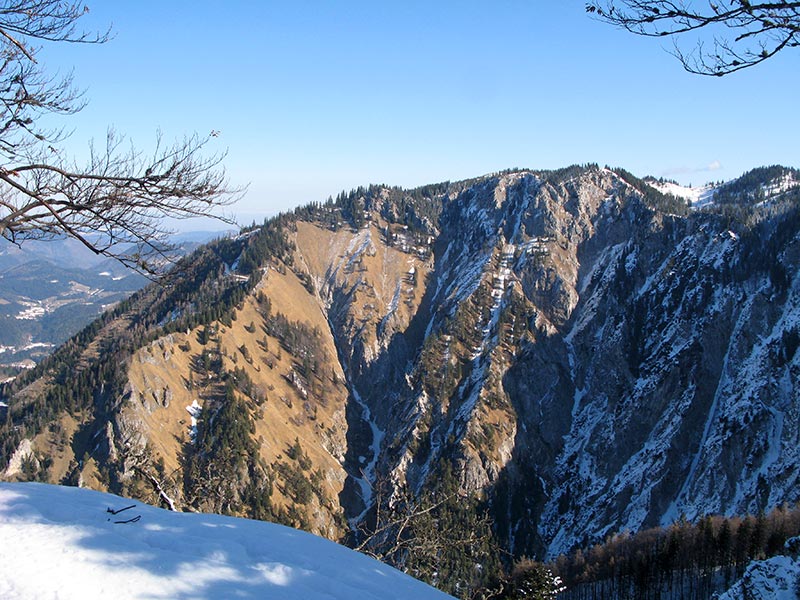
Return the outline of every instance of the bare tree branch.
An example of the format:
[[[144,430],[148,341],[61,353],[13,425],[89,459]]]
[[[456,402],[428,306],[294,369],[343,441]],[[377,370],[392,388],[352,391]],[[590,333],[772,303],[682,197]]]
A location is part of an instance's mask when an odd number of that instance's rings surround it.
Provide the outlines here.
[[[491,532],[491,523],[488,513],[480,507],[476,497],[459,490],[452,478],[445,475],[440,479],[441,488],[415,494],[408,486],[380,477],[373,485],[373,509],[357,529],[353,543],[355,549],[433,584],[441,578],[456,580],[460,596],[483,589],[480,574],[471,567],[475,564],[491,565],[493,555],[499,553]],[[464,562],[469,565],[464,571]]]
[[[206,147],[217,132],[204,136],[192,135],[169,146],[158,136],[153,153],[148,156],[132,148],[126,149],[125,138],[110,130],[103,148],[90,147],[88,163],[80,165],[66,157],[60,145],[68,135],[62,130],[39,127],[39,119],[46,115],[70,116],[86,106],[81,93],[74,88],[71,77],[49,77],[36,60],[37,49],[29,43],[31,39],[51,43],[104,43],[110,34],[85,32],[77,29],[77,21],[89,10],[82,4],[59,0],[8,0],[0,3],[0,236],[17,245],[27,240],[73,236],[94,252],[113,258],[148,275],[160,274],[170,262],[169,230],[164,224],[164,218],[183,219],[208,215],[233,225],[233,220],[218,212],[239,198],[243,190],[230,187],[222,167],[223,154],[206,154]]]
[[[586,4],[586,11],[604,21],[623,28],[632,33],[648,37],[677,37],[689,33],[708,34],[709,38],[699,38],[693,51],[685,52],[675,43],[673,53],[688,72],[704,75],[720,76],[760,64],[784,49],[800,46],[800,2],[790,1],[754,2],[747,0],[722,0],[702,2],[690,2],[675,0],[594,0]],[[710,48],[705,42],[710,38]]]

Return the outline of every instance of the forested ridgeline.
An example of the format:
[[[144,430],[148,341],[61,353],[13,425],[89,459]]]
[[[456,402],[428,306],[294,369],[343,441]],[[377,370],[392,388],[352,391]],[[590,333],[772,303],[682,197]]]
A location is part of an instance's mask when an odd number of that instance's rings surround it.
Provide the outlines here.
[[[91,323],[35,368],[0,386],[0,474],[24,438],[32,439],[50,427],[65,413],[80,415],[80,421],[95,421],[100,428],[119,400],[124,397],[130,358],[137,349],[165,335],[187,331],[217,322],[229,326],[235,310],[261,279],[266,265],[282,270],[291,269],[310,287],[310,281],[306,273],[293,264],[295,248],[291,236],[299,218],[336,228],[346,225],[361,225],[369,211],[380,211],[390,222],[406,227],[405,237],[426,236],[438,217],[443,195],[451,185],[444,183],[408,191],[380,186],[357,189],[325,204],[313,204],[270,218],[262,224],[244,228],[238,235],[215,240],[178,261],[175,268],[159,281],[135,293]],[[291,343],[290,334],[298,334],[297,323],[291,327],[278,313],[271,316],[269,325],[283,342]],[[46,477],[45,469],[32,475],[40,480]]]
[[[786,541],[800,534],[800,507],[781,506],[766,514],[735,517],[707,516],[694,523],[683,519],[665,528],[652,528],[635,534],[623,533],[611,536],[603,543],[593,546],[587,551],[578,550],[567,556],[561,555],[548,567],[563,580],[566,589],[557,597],[564,600],[592,600],[600,598],[618,598],[676,600],[690,600],[710,598],[714,593],[725,590],[742,575],[750,562],[797,551],[797,543]]]

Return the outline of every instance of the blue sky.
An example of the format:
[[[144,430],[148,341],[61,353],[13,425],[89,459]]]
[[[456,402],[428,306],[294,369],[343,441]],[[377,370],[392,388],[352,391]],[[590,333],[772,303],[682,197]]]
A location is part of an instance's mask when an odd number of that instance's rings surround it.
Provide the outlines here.
[[[137,147],[148,148],[159,129],[167,139],[219,130],[213,148],[228,151],[225,164],[233,184],[250,184],[247,194],[233,209],[243,223],[369,183],[411,186],[470,177],[511,167],[552,168],[587,162],[621,166],[638,175],[666,176],[685,184],[732,178],[753,167],[777,163],[800,167],[800,121],[796,116],[800,52],[786,52],[758,67],[718,79],[689,75],[668,52],[669,42],[635,37],[587,17],[580,0],[344,1],[142,1],[91,3],[84,24],[88,29],[112,26],[115,38],[103,46],[44,46],[40,59],[50,68],[73,69],[77,85],[86,89],[87,108],[64,123],[74,131],[70,143],[79,154],[91,138],[102,139],[109,125],[130,137]]]

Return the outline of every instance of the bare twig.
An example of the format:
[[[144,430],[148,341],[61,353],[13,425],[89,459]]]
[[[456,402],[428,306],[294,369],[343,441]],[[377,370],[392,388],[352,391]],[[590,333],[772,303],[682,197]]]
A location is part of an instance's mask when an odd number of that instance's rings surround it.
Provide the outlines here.
[[[630,32],[647,37],[681,36],[682,34],[708,32],[712,45],[707,45],[702,38],[698,39],[694,50],[686,53],[676,44],[672,52],[688,72],[702,75],[721,76],[760,64],[784,49],[800,46],[800,2],[789,1],[753,2],[746,0],[721,0],[695,3],[676,0],[594,0],[586,4],[586,10],[600,19],[623,28]]]
[[[205,136],[193,135],[168,146],[158,136],[152,156],[124,147],[125,138],[109,130],[104,149],[91,148],[87,164],[79,165],[65,157],[60,145],[68,135],[64,130],[39,127],[38,122],[43,115],[69,116],[85,108],[81,93],[73,87],[71,75],[56,78],[48,76],[36,60],[37,49],[28,42],[32,40],[59,43],[103,43],[109,39],[109,32],[95,33],[77,30],[77,21],[88,11],[82,4],[59,0],[10,0],[0,4],[0,236],[17,245],[27,240],[72,236],[95,253],[111,257],[149,276],[161,273],[171,262],[170,230],[164,225],[164,218],[183,219],[207,215],[233,225],[233,220],[218,211],[238,199],[244,190],[230,187],[221,164],[225,154],[206,154],[206,147],[217,132]]]

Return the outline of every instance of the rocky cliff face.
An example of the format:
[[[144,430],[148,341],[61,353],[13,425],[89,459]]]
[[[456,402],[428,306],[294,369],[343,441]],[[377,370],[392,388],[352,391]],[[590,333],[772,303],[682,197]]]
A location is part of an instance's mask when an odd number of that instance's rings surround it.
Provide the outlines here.
[[[800,357],[800,205],[793,172],[764,170],[719,192],[720,202],[698,211],[625,173],[589,166],[553,172],[520,171],[410,191],[376,187],[356,191],[324,205],[310,206],[218,247],[204,259],[214,266],[176,299],[180,285],[118,309],[129,333],[139,311],[160,311],[117,359],[117,385],[88,384],[92,399],[33,427],[29,409],[59,381],[53,362],[8,392],[15,434],[4,433],[8,457],[22,438],[32,439],[35,454],[51,457],[50,480],[81,477],[99,487],[123,486],[191,507],[279,517],[333,537],[375,517],[369,508],[387,499],[374,491],[407,489],[418,496],[437,487],[444,464],[451,466],[462,494],[484,499],[501,542],[514,554],[550,556],[624,528],[634,529],[709,512],[748,512],[800,499],[798,442]],[[196,290],[206,290],[229,307],[215,316]],[[103,354],[83,352],[81,365],[103,360]],[[226,435],[244,421],[246,426],[234,439]],[[236,482],[214,479],[220,471]],[[227,417],[232,425],[215,429]]]

